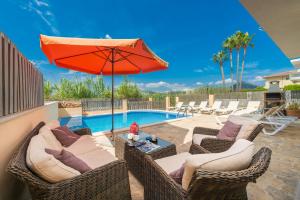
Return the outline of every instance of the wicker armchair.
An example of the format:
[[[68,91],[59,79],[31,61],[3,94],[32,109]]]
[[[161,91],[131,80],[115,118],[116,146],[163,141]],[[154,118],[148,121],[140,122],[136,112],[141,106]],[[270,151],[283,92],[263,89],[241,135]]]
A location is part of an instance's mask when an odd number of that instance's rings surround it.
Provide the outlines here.
[[[209,152],[216,153],[223,152],[227,150],[232,146],[235,141],[231,141],[214,138],[206,138],[202,139],[200,146],[209,151]],[[193,131],[193,134],[212,135],[215,136],[218,134],[219,130],[215,129],[206,128],[200,127],[195,127]],[[250,141],[253,141],[256,137],[262,130],[263,128],[263,124],[259,124],[252,132],[249,136],[248,138],[244,138]],[[190,152],[196,151],[199,145],[193,143],[190,148]]]
[[[251,164],[247,169],[239,171],[229,171],[225,172],[217,171],[207,171],[199,169],[194,174],[188,189],[187,191],[182,188],[181,185],[174,181],[154,160],[151,156],[146,156],[146,168],[144,190],[145,200],[205,200],[234,199],[247,199],[247,194],[246,187],[249,182],[255,182],[257,178],[261,176],[268,168],[271,157],[271,150],[267,148],[261,148],[253,157]],[[202,151],[198,148],[198,153],[207,153]]]
[[[50,183],[40,178],[29,169],[26,164],[26,152],[31,138],[38,133],[39,129],[44,125],[44,121],[38,124],[24,140],[21,145],[13,155],[7,167],[7,171],[14,176],[27,184],[31,193],[32,199],[54,200],[65,199],[63,200],[94,199],[112,199],[116,200],[121,199],[131,199],[127,165],[124,160],[117,160],[106,165],[67,180],[56,183]],[[91,134],[90,129],[81,129],[74,132],[81,135]]]

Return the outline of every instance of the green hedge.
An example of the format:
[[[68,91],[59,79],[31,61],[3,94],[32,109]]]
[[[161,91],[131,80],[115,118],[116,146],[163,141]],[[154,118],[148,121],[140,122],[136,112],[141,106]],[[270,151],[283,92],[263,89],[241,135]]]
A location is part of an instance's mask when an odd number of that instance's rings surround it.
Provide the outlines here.
[[[286,91],[291,90],[300,90],[300,84],[290,84],[292,85],[288,85],[284,87],[285,92]]]

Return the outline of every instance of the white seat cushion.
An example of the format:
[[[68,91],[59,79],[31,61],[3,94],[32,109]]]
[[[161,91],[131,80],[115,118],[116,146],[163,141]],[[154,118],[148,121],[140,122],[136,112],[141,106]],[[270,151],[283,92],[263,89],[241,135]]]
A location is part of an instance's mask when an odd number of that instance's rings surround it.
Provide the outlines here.
[[[52,183],[54,183],[68,179],[69,179],[78,175],[80,175],[80,172],[72,168],[65,165],[58,160],[54,158],[54,156],[49,154],[45,152],[45,148],[51,148],[42,135],[37,135],[33,137],[32,138],[27,149],[26,160],[26,165],[42,178]]]
[[[179,154],[167,157],[155,160],[156,163],[168,174],[169,174],[174,171],[179,169],[185,162],[185,161],[191,154],[187,152],[184,152]]]
[[[104,149],[101,149],[99,148],[92,151],[78,154],[76,154],[74,155],[83,161],[90,167],[93,169],[103,166],[117,160],[113,155]]]
[[[84,161],[85,163],[93,169],[104,165],[116,160],[115,155],[114,157],[114,152],[109,145],[105,146],[104,146],[103,142],[105,142],[101,139],[96,139],[99,137],[96,137],[88,135],[83,135],[75,142],[70,146],[66,148],[65,149],[73,154],[77,157]]]
[[[259,125],[259,122],[256,120],[246,117],[236,116],[232,115],[230,116],[229,116],[228,120],[236,124],[242,125],[242,126],[236,138],[236,140],[241,139],[248,139],[251,134],[255,128]]]
[[[240,139],[234,143],[231,148],[226,151],[221,153],[199,154],[189,156],[186,160],[184,167],[185,167],[182,182],[182,187],[187,190],[193,175],[196,169],[202,169],[214,171],[237,171],[242,170],[247,168],[251,162],[254,152],[254,143],[244,139]]]
[[[41,135],[44,139],[48,145],[48,147],[47,148],[59,151],[61,151],[63,147],[62,146],[61,144],[56,138],[49,127],[45,126],[43,126],[39,131],[39,135]]]
[[[198,134],[194,134],[193,137],[193,143],[199,145],[200,145],[203,139],[206,138],[216,138],[216,136],[210,135]]]

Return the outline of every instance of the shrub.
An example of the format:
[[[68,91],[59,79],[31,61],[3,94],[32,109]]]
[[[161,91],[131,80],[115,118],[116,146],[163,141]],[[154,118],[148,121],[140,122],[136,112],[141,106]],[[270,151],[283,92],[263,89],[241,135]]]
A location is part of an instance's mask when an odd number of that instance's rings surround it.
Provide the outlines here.
[[[298,103],[290,103],[287,108],[289,110],[300,110],[300,104]]]
[[[292,84],[290,85],[286,85],[284,88],[285,91],[292,90],[300,90],[300,84]]]

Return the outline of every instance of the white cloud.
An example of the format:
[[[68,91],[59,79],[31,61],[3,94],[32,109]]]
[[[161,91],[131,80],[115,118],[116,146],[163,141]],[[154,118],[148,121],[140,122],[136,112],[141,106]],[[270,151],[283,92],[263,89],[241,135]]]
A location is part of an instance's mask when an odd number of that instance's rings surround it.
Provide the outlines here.
[[[56,26],[56,22],[55,17],[50,8],[50,6],[48,2],[40,0],[30,0],[24,4],[20,4],[19,6],[20,8],[29,12],[32,12],[39,16],[42,21],[48,26],[53,34],[59,34],[59,31]]]
[[[106,34],[104,38],[107,39],[112,39],[112,37],[108,34]]]
[[[48,65],[50,63],[46,60],[30,60],[35,66],[36,68],[40,68],[45,65]]]
[[[170,83],[162,81],[158,81],[160,82],[141,83],[137,83],[138,86],[143,90],[148,90],[161,92],[174,91],[186,91],[192,89],[184,84],[174,83]]]
[[[196,82],[196,85],[203,85],[203,83],[201,82]]]
[[[78,71],[70,70],[66,71],[68,72],[59,73],[62,75],[74,75],[72,74],[78,73]]]
[[[34,1],[37,5],[37,6],[41,7],[42,6],[49,7],[49,4],[47,2],[40,0],[34,0]]]
[[[252,80],[250,81],[255,82],[260,82],[264,81],[264,78],[261,76],[257,76]]]
[[[226,79],[225,80],[225,84],[229,84],[237,82],[236,81],[229,78],[228,78]],[[221,80],[219,80],[213,83],[216,85],[224,84],[223,83],[223,81]]]
[[[203,69],[195,69],[194,72],[198,73],[202,73],[203,71]]]
[[[259,62],[257,61],[253,61],[255,62],[250,62],[245,64],[245,70],[249,69],[253,69],[258,67],[259,66]]]
[[[212,81],[207,84],[209,85],[214,85],[214,82]]]

